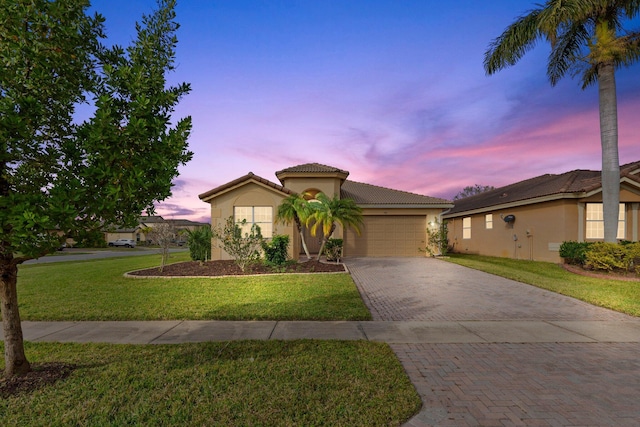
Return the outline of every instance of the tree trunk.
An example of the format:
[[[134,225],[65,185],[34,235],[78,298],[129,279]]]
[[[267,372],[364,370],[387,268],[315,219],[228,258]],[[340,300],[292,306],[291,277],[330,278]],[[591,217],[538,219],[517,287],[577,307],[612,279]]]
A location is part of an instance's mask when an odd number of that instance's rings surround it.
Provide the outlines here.
[[[295,220],[298,231],[301,239],[301,243],[302,245],[308,261],[309,260],[312,259],[311,258],[306,242],[303,231],[301,222],[296,216]]]
[[[618,149],[618,130],[617,107],[615,76],[615,69],[613,63],[604,63],[598,69],[599,95],[600,127],[602,154],[602,189],[604,224],[604,242],[617,242],[617,237],[620,189],[620,171]]]
[[[4,259],[0,261],[0,294],[4,339],[5,373],[5,378],[25,374],[32,370],[26,357],[24,351],[23,336],[18,308],[17,289],[17,265],[10,260]]]
[[[327,243],[329,239],[332,235],[335,230],[336,226],[334,222],[331,227],[329,233],[323,236],[323,238],[321,246],[318,253],[317,260],[318,261],[320,261],[321,256]]]

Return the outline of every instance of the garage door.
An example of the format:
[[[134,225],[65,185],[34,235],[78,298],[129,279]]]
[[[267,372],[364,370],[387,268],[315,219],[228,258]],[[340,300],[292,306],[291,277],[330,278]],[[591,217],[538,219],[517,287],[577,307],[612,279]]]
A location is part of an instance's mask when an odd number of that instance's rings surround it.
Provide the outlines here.
[[[402,257],[424,256],[424,252],[420,252],[420,248],[424,249],[426,245],[426,216],[365,216],[362,232],[360,237],[351,230],[346,231],[344,256],[351,257],[365,256],[374,257],[397,256]]]

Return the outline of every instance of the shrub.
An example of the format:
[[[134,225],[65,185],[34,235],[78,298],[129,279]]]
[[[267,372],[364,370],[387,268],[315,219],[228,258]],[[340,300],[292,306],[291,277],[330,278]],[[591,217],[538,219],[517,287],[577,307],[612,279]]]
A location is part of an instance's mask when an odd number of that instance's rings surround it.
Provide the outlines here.
[[[263,238],[262,237],[260,228],[257,224],[252,224],[250,231],[243,236],[241,227],[247,224],[246,219],[239,223],[235,223],[233,216],[230,216],[226,221],[225,226],[221,229],[219,226],[212,230],[212,235],[217,241],[219,246],[232,257],[240,269],[244,272],[247,266],[251,263],[260,259],[260,249]]]
[[[262,243],[262,248],[264,252],[266,264],[272,266],[280,266],[285,264],[288,260],[288,253],[287,253],[289,242],[289,235],[274,235],[270,242],[264,241]]]
[[[437,218],[432,225],[434,226],[428,226],[426,230],[428,241],[428,246],[424,249],[420,249],[421,251],[426,252],[431,256],[441,255],[446,256],[449,251],[448,242],[448,228],[447,221],[440,222]]]
[[[210,226],[205,226],[203,227],[199,227],[192,231],[187,229],[187,241],[189,248],[190,256],[191,260],[203,262],[211,259],[211,241],[213,234]]]
[[[586,261],[585,266],[596,270],[610,271],[617,270],[628,270],[628,265],[626,259],[626,251],[624,246],[614,243],[596,242],[591,245],[586,253]]]
[[[590,247],[594,243],[588,242],[565,241],[561,245],[559,251],[559,255],[564,259],[566,263],[576,265],[584,266],[586,262],[586,254]]]
[[[324,254],[326,257],[327,261],[333,261],[338,262],[342,258],[343,244],[343,239],[333,238],[329,238],[325,246],[324,250]]]

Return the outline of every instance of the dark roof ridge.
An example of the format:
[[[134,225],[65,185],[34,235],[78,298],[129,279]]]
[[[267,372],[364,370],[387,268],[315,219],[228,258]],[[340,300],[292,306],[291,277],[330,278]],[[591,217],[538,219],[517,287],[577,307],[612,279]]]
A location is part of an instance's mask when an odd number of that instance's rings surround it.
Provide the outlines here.
[[[283,173],[292,172],[308,172],[304,169],[320,169],[318,170],[313,170],[313,172],[318,173],[340,173],[348,175],[349,173],[348,171],[332,166],[327,165],[316,162],[309,162],[311,163],[306,163],[289,167],[275,172],[276,177],[277,176]]]

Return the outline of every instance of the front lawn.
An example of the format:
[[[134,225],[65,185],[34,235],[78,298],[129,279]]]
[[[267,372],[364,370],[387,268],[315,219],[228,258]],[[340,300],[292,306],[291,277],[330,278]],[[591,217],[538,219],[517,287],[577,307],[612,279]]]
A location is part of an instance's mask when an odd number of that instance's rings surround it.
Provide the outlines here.
[[[588,277],[571,273],[555,263],[522,260],[474,255],[462,255],[454,254],[445,259],[450,262],[522,282],[565,295],[599,306],[636,316],[640,316],[640,282],[611,279],[604,279]]]
[[[160,262],[159,254],[79,262],[68,262],[19,266],[18,295],[22,320],[155,320],[181,319],[200,320],[210,319],[227,320],[370,320],[371,316],[361,299],[358,291],[349,274],[289,274],[285,275],[190,279],[177,278],[167,279],[158,278],[134,279],[122,277],[125,272],[157,266]],[[171,262],[188,260],[188,253],[172,254]]]
[[[379,426],[400,425],[420,409],[421,402],[398,360],[387,345],[369,342],[309,341],[244,341],[239,342],[168,345],[127,345],[28,343],[25,348],[32,363],[63,362],[77,366],[67,378],[31,392],[0,398],[0,419],[5,426],[44,426],[55,425],[100,426],[143,425],[152,426],[181,426],[185,425],[214,426],[264,425],[273,426]]]

